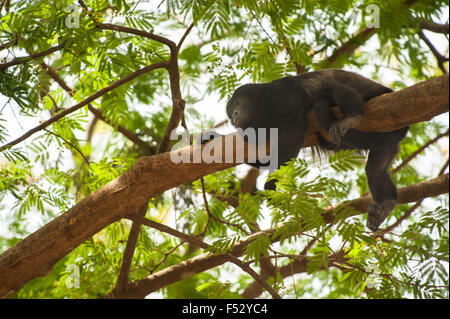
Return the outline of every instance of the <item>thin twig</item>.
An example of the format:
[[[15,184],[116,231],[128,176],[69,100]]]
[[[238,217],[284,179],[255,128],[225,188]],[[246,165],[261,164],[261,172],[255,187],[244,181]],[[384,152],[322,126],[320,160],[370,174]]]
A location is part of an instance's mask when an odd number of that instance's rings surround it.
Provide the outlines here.
[[[283,45],[284,45],[286,51],[294,65],[296,69],[296,73],[299,74],[305,73],[307,71],[304,67],[304,66],[300,64],[295,60],[290,48],[288,41],[286,37],[281,29],[277,29],[277,30],[281,37]]]
[[[2,2],[0,4],[0,14],[2,10],[4,5],[6,2],[6,0],[2,0]]]
[[[187,235],[174,229],[167,226],[150,220],[145,218],[139,217],[132,217],[132,220],[143,224],[174,236],[190,243],[204,249],[208,249],[210,246],[197,238],[192,236]],[[250,275],[276,299],[280,299],[281,298],[275,290],[269,285],[252,269],[247,265],[243,264],[238,258],[230,253],[223,254],[223,256],[238,266]]]
[[[182,241],[171,249],[166,253],[163,253],[164,256],[162,260],[158,263],[150,270],[149,271],[151,274],[155,272],[158,267],[163,264],[172,253],[176,251],[179,247],[185,243],[186,242],[182,240]]]
[[[446,162],[441,169],[438,174],[438,176],[440,176],[444,174],[446,169],[449,165],[449,158],[448,156]]]
[[[187,36],[190,32],[194,26],[195,25],[194,22],[192,22],[185,32],[177,45],[177,51],[179,52],[180,49],[183,43]]]
[[[193,236],[187,235],[179,231],[160,223],[151,220],[146,218],[134,216],[130,217],[130,219],[135,222],[139,223],[166,233],[185,241],[190,243],[201,248],[206,249],[210,246],[209,245],[200,240]]]
[[[441,138],[449,135],[449,130],[447,130],[447,131],[438,135],[434,138],[430,140],[414,152],[407,157],[402,163],[392,170],[392,174],[396,173],[406,165],[419,154],[425,149],[436,142]]]
[[[150,155],[156,152],[147,142],[143,140],[136,134],[130,131],[121,125],[117,125],[117,131],[123,134],[127,138],[135,144],[140,146],[146,149]],[[61,88],[66,91],[69,95],[73,97],[75,93],[75,91],[69,87],[63,79],[55,72],[57,70],[51,68],[45,63],[41,61],[40,65],[53,80],[58,83]],[[99,119],[108,124],[114,127],[107,118],[103,116],[102,111],[94,107],[90,103],[87,105],[90,112],[94,115],[96,119]],[[87,139],[90,140],[90,138]]]
[[[58,138],[62,140],[67,144],[78,152],[82,157],[87,164],[90,165],[90,163],[89,161],[79,148],[74,145],[61,136],[57,134],[46,129],[43,130],[52,135],[53,135]]]
[[[137,243],[141,226],[141,224],[133,222],[128,238],[124,253],[123,255],[121,267],[119,273],[116,284],[116,287],[118,290],[125,291],[128,284],[129,272],[130,272],[132,260]],[[137,213],[137,217],[144,218],[148,208],[148,203],[139,208]]]
[[[57,114],[48,120],[35,127],[16,139],[0,147],[0,152],[7,148],[17,144],[23,141],[35,133],[45,128],[51,124],[59,120],[67,115],[72,113],[103,95],[143,74],[147,73],[156,69],[163,68],[167,68],[167,61],[152,64],[136,71],[123,78],[118,80],[110,85],[98,91],[79,103]]]
[[[51,101],[54,107],[53,112],[57,112],[61,110],[61,109],[57,104],[53,97],[46,91],[47,90],[42,89],[41,90]]]
[[[60,44],[44,51],[40,52],[41,53],[32,54],[28,56],[16,58],[8,62],[0,64],[0,71],[4,70],[12,66],[27,62],[30,60],[41,57],[46,56],[63,48],[65,44]]]
[[[448,73],[449,72],[445,69],[444,62],[448,62],[450,58],[442,56],[439,52],[434,46],[431,42],[425,35],[421,29],[418,36],[423,40],[437,60],[438,66],[444,74]]]
[[[243,263],[235,256],[229,253],[228,252],[225,256],[232,262],[238,266],[244,271],[248,273],[251,276],[264,288],[269,292],[274,299],[281,299],[280,295],[259,275],[249,266]]]
[[[159,42],[168,46],[171,50],[176,50],[176,44],[172,41],[168,39],[158,35],[148,32],[136,29],[123,26],[116,25],[108,23],[97,24],[96,28],[104,30],[107,30],[123,32],[136,35],[150,39]]]
[[[136,134],[127,129],[121,125],[117,125],[117,131],[119,132],[135,144],[140,146],[144,148],[147,152],[149,154],[154,154],[156,151],[149,143],[143,140]],[[94,107],[90,104],[88,104],[88,108],[90,112],[94,114],[95,117],[112,126],[112,127],[116,127],[102,114],[102,111]]]
[[[248,235],[249,233],[239,225],[227,221],[219,218],[213,215],[210,210],[209,207],[208,200],[207,202],[206,194],[204,178],[200,178],[200,179],[202,187],[202,191],[204,202],[205,208],[208,215],[208,220],[204,230],[202,234],[206,233],[206,228],[209,224],[209,222],[211,218],[219,222],[229,226],[234,227],[238,229],[244,233]]]

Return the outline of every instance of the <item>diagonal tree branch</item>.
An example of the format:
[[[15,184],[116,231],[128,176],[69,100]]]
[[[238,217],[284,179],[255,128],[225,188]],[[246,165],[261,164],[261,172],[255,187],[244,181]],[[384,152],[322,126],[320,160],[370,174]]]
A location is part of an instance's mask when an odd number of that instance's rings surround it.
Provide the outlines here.
[[[114,290],[105,297],[112,298],[143,298],[147,295],[177,281],[223,264],[228,261],[225,255],[212,255],[208,253],[190,259],[173,266],[168,267],[141,280],[131,283],[126,295],[122,295],[118,291]],[[399,189],[399,203],[414,202],[422,198],[437,196],[448,192],[449,173],[439,177],[417,184],[405,187]],[[280,237],[273,237],[276,231],[276,228],[257,232],[245,238],[238,242],[230,253],[235,256],[241,255],[249,244],[254,240],[262,236],[268,236],[272,243],[279,241]],[[349,201],[347,205],[358,209],[366,207],[372,202],[368,196]],[[294,268],[302,272],[307,271],[307,259],[301,258],[293,262]],[[287,265],[280,269],[280,274],[284,278],[292,274],[291,266]],[[332,219],[334,207],[327,210],[324,216],[328,224],[334,221],[335,215]],[[244,294],[244,298],[254,298],[262,292],[258,285],[258,292],[249,292]],[[152,225],[157,229],[162,231],[168,226]],[[339,251],[335,256],[341,258]]]
[[[140,146],[144,148],[150,154],[154,154],[156,151],[144,140],[140,139],[138,135],[130,131],[121,125],[117,125],[117,131],[118,131],[135,144]],[[53,80],[59,84],[59,86],[73,97],[75,93],[57,73],[45,63],[41,61],[40,65]],[[90,103],[87,105],[90,112],[97,118],[112,126],[110,122],[102,113],[101,110],[94,107]]]
[[[72,148],[76,150],[82,157],[85,162],[89,165],[90,164],[89,161],[79,148],[74,145],[61,136],[57,134],[46,129],[43,130],[50,134],[62,140],[68,145]]]
[[[359,47],[370,39],[376,32],[376,28],[372,27],[365,27],[357,32],[356,34],[349,39],[338,48],[328,57],[320,63],[322,68],[330,68],[336,65],[343,56],[348,56],[353,54]],[[404,6],[409,7],[413,6],[418,0],[408,0],[404,2]]]
[[[32,135],[64,117],[67,115],[72,113],[93,101],[109,92],[118,87],[132,80],[141,75],[160,68],[167,68],[167,62],[158,62],[145,67],[138,70],[121,79],[102,89],[98,91],[79,103],[57,114],[48,120],[45,121],[39,125],[31,129],[24,134],[18,138],[0,147],[0,152],[23,141]]]
[[[407,158],[403,160],[401,164],[394,168],[391,173],[394,174],[398,172],[399,171],[419,154],[425,150],[428,147],[436,142],[441,138],[447,136],[449,136],[449,130],[446,131],[446,132],[439,134],[434,138],[430,140],[408,156]]]
[[[150,39],[161,43],[166,45],[172,50],[176,50],[177,45],[172,41],[168,39],[158,35],[148,32],[132,28],[107,23],[97,24],[96,28],[103,30],[107,30],[123,32],[136,35]]]
[[[422,30],[420,30],[419,35],[419,37],[423,40],[437,60],[438,66],[444,74],[449,72],[445,69],[444,62],[449,62],[449,58],[442,56],[439,52],[434,46],[428,38],[427,38]]]
[[[331,68],[344,56],[352,55],[361,45],[369,40],[376,32],[376,28],[364,28],[356,33],[356,34],[344,43],[331,54],[326,60],[322,62],[322,68]]]
[[[437,33],[449,34],[449,24],[440,24],[432,22],[424,21],[423,20],[420,24],[421,29],[424,29]]]
[[[132,261],[134,253],[137,243],[142,224],[138,222],[133,221],[123,256],[121,266],[117,280],[115,288],[119,291],[126,292],[128,284],[129,275]],[[145,217],[148,207],[148,202],[141,206],[137,213],[137,217]]]
[[[53,47],[39,53],[29,55],[29,56],[24,57],[20,57],[8,62],[0,64],[0,71],[4,70],[12,66],[27,62],[33,59],[46,56],[59,50],[63,48],[64,48],[64,44],[60,44],[58,45]]]
[[[186,235],[183,233],[162,224],[154,222],[150,220],[142,218],[140,218],[134,221],[136,221],[141,224],[141,223],[172,235],[178,238],[188,242],[194,245],[207,250],[210,246],[202,241],[195,237]],[[269,285],[252,269],[247,265],[243,264],[237,257],[230,253],[227,253],[223,255],[227,259],[232,262],[251,275],[261,287],[265,288],[275,299],[281,299],[277,292]]]

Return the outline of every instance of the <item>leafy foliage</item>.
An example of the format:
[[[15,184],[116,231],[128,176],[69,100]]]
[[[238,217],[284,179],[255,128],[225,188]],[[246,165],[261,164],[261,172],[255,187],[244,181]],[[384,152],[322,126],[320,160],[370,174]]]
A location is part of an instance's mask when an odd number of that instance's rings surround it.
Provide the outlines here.
[[[449,4],[440,0],[414,2],[371,0],[324,1],[320,0],[163,0],[156,3],[124,0],[84,0],[88,10],[82,8],[79,1],[19,0],[0,7],[0,139],[2,146],[28,129],[72,106],[137,70],[154,63],[169,60],[171,52],[163,43],[129,33],[106,30],[95,27],[100,23],[120,25],[165,37],[177,43],[192,22],[194,26],[177,55],[183,99],[186,103],[186,121],[189,128],[202,128],[211,121],[196,106],[206,98],[226,100],[238,86],[249,81],[262,82],[323,67],[346,67],[386,83],[385,73],[392,73],[388,85],[397,89],[440,73],[432,54],[418,36],[420,21],[443,21]],[[400,224],[387,233],[376,236],[365,229],[365,215],[345,205],[346,201],[368,192],[362,156],[352,151],[343,151],[329,156],[327,163],[311,162],[308,155],[293,161],[270,176],[278,180],[278,190],[243,193],[242,170],[234,168],[205,176],[205,188],[208,205],[206,209],[200,180],[179,187],[151,200],[147,216],[211,244],[208,254],[227,254],[251,233],[266,230],[262,235],[250,241],[243,251],[243,260],[258,268],[266,256],[281,271],[266,280],[287,298],[448,298],[449,275],[448,196],[428,199],[414,211],[411,205],[399,205],[388,219],[386,225]],[[86,196],[122,174],[141,156],[154,154],[168,123],[171,112],[171,84],[166,69],[156,69],[124,84],[94,100],[89,107],[100,110],[104,119],[93,119],[87,106],[67,115],[20,144],[4,149],[0,154],[0,250],[5,251],[40,226],[66,211]],[[110,292],[117,280],[131,223],[123,219],[112,224],[61,259],[48,276],[33,280],[15,294],[15,298],[97,298]],[[129,281],[136,281],[204,252],[181,240],[145,227],[140,233],[130,271]],[[159,290],[157,296],[168,298],[239,298],[253,281],[247,274],[240,275],[226,264],[178,281]],[[410,185],[437,176],[449,151],[437,144],[429,147],[392,176],[398,186]],[[449,127],[437,121],[412,125],[393,167],[397,167],[423,145]],[[362,40],[354,35],[366,29],[373,17],[368,9],[369,4],[379,8],[380,26],[374,36]],[[350,41],[357,48],[354,52],[339,54],[332,63],[329,59]],[[224,105],[209,105],[210,113],[218,113]],[[62,47],[51,54],[36,55],[57,46]],[[4,64],[12,61],[18,63],[2,69]],[[291,278],[293,271],[304,275]],[[46,66],[56,73],[58,82]]]

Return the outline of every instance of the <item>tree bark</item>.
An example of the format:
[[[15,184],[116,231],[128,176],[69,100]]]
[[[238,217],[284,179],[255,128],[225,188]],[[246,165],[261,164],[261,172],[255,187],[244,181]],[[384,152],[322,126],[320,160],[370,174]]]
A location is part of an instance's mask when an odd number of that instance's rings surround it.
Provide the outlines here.
[[[243,152],[245,161],[249,154],[243,144],[237,149],[232,145],[224,145],[222,149],[222,163],[174,163],[170,157],[182,152],[176,151],[140,158],[131,169],[85,198],[69,210],[0,255],[0,297],[7,297],[19,289],[28,282],[38,276],[44,276],[50,272],[56,262],[85,241],[110,224],[133,214],[151,198],[155,197],[176,186],[193,181],[203,176],[237,165],[239,163],[226,163],[224,153],[229,152]],[[437,115],[448,111],[449,101],[448,91],[449,79],[448,74],[415,85],[403,90],[377,97],[367,103],[363,120],[358,129],[365,130],[388,131],[400,128],[410,124],[428,120]],[[308,130],[305,146],[316,145],[314,116],[310,113]],[[204,146],[197,145],[184,147],[181,151],[200,152]],[[207,144],[220,145],[220,138]]]

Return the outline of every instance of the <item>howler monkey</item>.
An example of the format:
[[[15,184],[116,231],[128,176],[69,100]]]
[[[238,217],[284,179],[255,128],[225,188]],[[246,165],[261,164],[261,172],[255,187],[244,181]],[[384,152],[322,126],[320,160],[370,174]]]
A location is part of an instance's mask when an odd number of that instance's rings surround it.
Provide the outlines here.
[[[326,149],[336,151],[344,149],[356,149],[369,150],[367,162],[365,169],[369,188],[373,199],[375,203],[369,206],[368,213],[367,227],[375,232],[394,208],[397,201],[397,190],[388,172],[388,168],[398,152],[399,143],[407,133],[408,127],[390,132],[364,132],[354,129],[359,123],[363,113],[363,104],[372,98],[382,94],[392,92],[391,89],[355,73],[334,69],[327,69],[294,76],[289,76],[267,83],[243,85],[236,90],[227,104],[226,110],[228,116],[235,127],[243,129],[252,128],[278,128],[278,160],[279,166],[296,157],[304,143],[308,112],[314,110],[320,126],[329,133],[330,142],[318,133],[319,144]],[[337,120],[331,111],[331,106],[339,106],[343,114],[343,118]],[[265,184],[264,189],[275,189],[275,180],[270,180]],[[250,165],[261,167],[262,163],[258,162]]]

